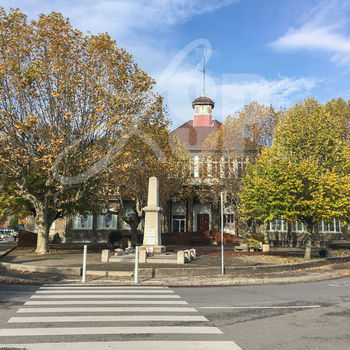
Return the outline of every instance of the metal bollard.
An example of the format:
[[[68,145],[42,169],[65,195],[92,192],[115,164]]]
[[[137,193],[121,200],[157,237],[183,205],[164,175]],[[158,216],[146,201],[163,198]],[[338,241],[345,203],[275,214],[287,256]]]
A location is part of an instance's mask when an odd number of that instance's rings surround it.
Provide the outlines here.
[[[87,253],[87,245],[84,245],[83,262],[83,266],[82,279],[82,283],[85,283],[86,281],[86,269]]]
[[[138,282],[138,270],[139,254],[139,248],[140,247],[136,246],[135,251],[135,261],[134,278],[134,283],[137,284]]]

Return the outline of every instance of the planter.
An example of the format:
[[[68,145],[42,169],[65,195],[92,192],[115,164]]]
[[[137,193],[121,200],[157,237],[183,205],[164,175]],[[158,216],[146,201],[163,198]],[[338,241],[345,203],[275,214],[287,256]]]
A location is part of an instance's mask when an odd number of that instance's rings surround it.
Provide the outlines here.
[[[242,251],[246,251],[247,252],[248,251],[248,247],[247,244],[240,244],[240,246],[242,250]]]
[[[269,244],[262,244],[262,251],[265,252],[269,252],[270,248]]]

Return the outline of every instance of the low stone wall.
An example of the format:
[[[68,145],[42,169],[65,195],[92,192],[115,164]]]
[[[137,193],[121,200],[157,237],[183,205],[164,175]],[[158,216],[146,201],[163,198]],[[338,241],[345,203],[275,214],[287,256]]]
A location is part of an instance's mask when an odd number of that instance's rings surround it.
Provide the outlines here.
[[[29,231],[23,230],[19,230],[18,241],[17,247],[31,247],[35,248],[37,244],[37,234]]]
[[[162,244],[167,245],[189,245],[197,243],[198,244],[209,244],[210,242],[210,233],[211,232],[208,231],[204,232],[186,232],[166,233],[162,233]]]
[[[165,245],[209,245],[211,241],[211,238],[221,245],[221,232],[213,231],[199,231],[197,232],[187,232],[165,233],[162,234],[162,243]],[[239,245],[242,239],[234,235],[228,233],[224,233],[224,246],[232,246]]]
[[[280,265],[265,265],[253,266],[231,267],[225,267],[225,273],[228,275],[235,275],[243,273],[250,273],[254,272],[265,273],[289,271],[304,269],[331,264],[350,262],[350,256],[345,256],[343,257],[330,257],[323,260],[312,261],[303,263]],[[160,268],[139,268],[139,277],[177,277],[206,276],[218,275],[221,274],[221,267],[196,267]],[[81,268],[79,267],[60,267],[36,266],[23,264],[0,262],[0,268],[7,270],[11,270],[33,272],[51,273],[75,276],[79,276]],[[87,275],[96,276],[132,276],[133,271],[105,271],[91,270],[87,269]]]

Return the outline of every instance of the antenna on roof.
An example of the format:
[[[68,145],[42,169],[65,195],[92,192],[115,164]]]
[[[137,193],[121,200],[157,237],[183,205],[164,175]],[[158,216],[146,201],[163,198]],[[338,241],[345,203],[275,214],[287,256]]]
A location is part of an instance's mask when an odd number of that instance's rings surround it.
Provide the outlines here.
[[[205,94],[205,70],[206,66],[205,53],[205,44],[203,44],[203,69],[200,69],[200,65],[198,63],[198,70],[203,73],[203,86],[202,95],[204,98]]]
[[[206,66],[205,55],[205,44],[203,44],[203,98],[205,95],[205,70]]]

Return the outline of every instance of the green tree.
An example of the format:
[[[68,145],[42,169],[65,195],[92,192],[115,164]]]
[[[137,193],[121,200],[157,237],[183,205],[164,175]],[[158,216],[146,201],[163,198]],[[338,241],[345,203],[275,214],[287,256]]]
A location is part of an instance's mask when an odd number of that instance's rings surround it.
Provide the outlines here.
[[[233,210],[235,217],[234,232],[238,235],[238,220],[240,217],[240,199],[239,194],[242,187],[242,177],[248,164],[254,161],[264,147],[271,147],[272,143],[274,130],[282,112],[281,110],[276,111],[272,106],[261,105],[256,102],[253,102],[245,106],[242,110],[227,117],[224,123],[216,133],[212,134],[205,140],[201,156],[202,160],[202,178],[211,185],[205,183],[199,187],[198,195],[204,202],[209,201],[215,208],[219,209],[220,197],[220,191],[227,191],[227,205]],[[219,225],[219,219],[216,224]]]
[[[340,127],[341,127],[342,133],[342,138],[347,140],[348,143],[349,141],[350,125],[350,101],[346,102],[344,99],[340,98],[336,99],[333,99],[329,101],[325,104],[326,111],[329,112],[333,119],[334,119],[338,122]]]
[[[162,107],[156,94],[152,92],[153,80],[137,66],[131,55],[117,45],[107,34],[85,35],[70,25],[69,21],[60,14],[53,12],[48,15],[40,15],[38,20],[28,23],[25,15],[18,10],[7,11],[0,7],[0,184],[11,198],[20,198],[30,203],[34,211],[38,228],[38,241],[36,251],[40,255],[48,252],[48,235],[51,224],[58,217],[76,210],[87,210],[94,206],[94,196],[102,190],[108,161],[115,157],[115,145],[130,128],[136,129],[145,123],[163,125],[163,113],[148,113]],[[11,187],[3,186],[10,183]]]
[[[266,221],[282,215],[288,221],[299,221],[304,223],[307,229],[305,258],[310,259],[314,225],[321,220],[329,221],[335,218],[345,221],[349,218],[350,208],[349,148],[342,137],[343,129],[338,120],[329,113],[326,107],[318,103],[313,99],[307,99],[302,103],[298,103],[288,110],[277,126],[273,146],[269,149],[265,149],[258,158],[256,163],[249,166],[243,181],[243,189],[241,196],[243,214],[248,218],[255,218]]]

